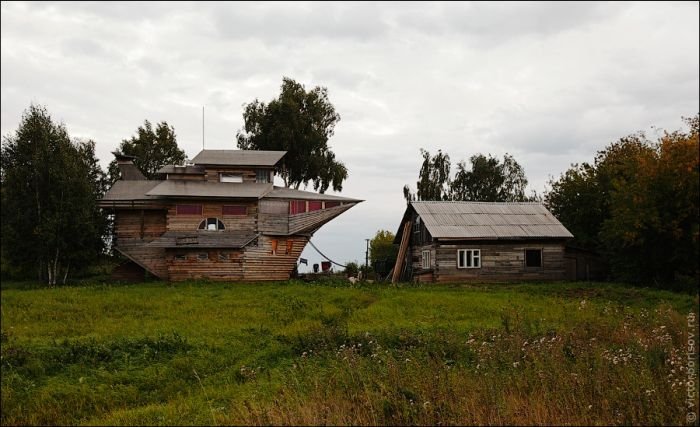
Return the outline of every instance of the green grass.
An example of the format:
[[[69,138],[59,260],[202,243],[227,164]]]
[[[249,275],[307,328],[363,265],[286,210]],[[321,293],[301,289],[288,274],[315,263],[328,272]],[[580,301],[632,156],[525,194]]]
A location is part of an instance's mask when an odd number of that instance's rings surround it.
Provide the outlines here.
[[[687,315],[695,309],[699,297],[613,284],[556,283],[548,284],[421,286],[314,284],[296,282],[245,284],[153,282],[135,285],[84,284],[78,287],[43,288],[29,283],[3,283],[1,302],[2,326],[2,424],[563,424],[684,424],[685,418],[682,363],[687,343]]]

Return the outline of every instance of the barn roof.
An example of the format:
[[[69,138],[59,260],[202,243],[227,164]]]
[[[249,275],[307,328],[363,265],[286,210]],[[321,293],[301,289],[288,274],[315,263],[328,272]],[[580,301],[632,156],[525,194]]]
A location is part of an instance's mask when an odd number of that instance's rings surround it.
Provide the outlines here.
[[[240,248],[245,246],[257,237],[257,233],[245,231],[201,231],[168,231],[145,246],[152,247],[175,248],[191,249],[196,248]]]
[[[484,240],[515,239],[552,238],[573,238],[572,234],[540,203],[494,202],[457,202],[423,201],[411,203],[408,209],[413,209],[418,214],[433,238],[444,239],[479,239]],[[395,241],[400,241],[401,226]]]
[[[192,163],[196,165],[216,165],[239,166],[267,166],[271,167],[276,165],[287,152],[283,151],[242,150],[203,150],[192,159]]]
[[[333,195],[316,193],[288,188],[275,186],[271,192],[265,195],[265,198],[295,199],[302,200],[314,200],[333,201],[356,202],[361,202],[362,200]]]
[[[177,180],[167,180],[162,182],[146,193],[146,195],[151,196],[190,197],[217,198],[260,198],[272,190],[272,184],[267,183],[228,183],[199,181]]]

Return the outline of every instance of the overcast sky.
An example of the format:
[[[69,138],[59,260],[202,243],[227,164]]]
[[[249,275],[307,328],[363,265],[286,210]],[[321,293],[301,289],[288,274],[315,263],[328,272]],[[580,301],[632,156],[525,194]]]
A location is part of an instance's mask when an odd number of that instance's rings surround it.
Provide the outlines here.
[[[572,163],[592,160],[595,152],[617,138],[643,129],[651,138],[661,129],[681,129],[681,116],[694,116],[699,109],[699,3],[342,3],[39,3],[1,2],[1,129],[3,137],[16,130],[23,111],[32,103],[45,105],[54,118],[65,123],[72,137],[95,139],[100,162],[106,167],[120,141],[131,136],[144,119],[174,125],[179,145],[191,159],[202,147],[202,105],[206,106],[206,148],[235,149],[235,132],[242,127],[242,105],[257,98],[266,102],[277,95],[284,75],[310,87],[327,86],[330,99],[342,117],[329,144],[350,171],[342,195],[366,200],[316,232],[313,242],[336,261],[364,260],[365,240],[381,228],[396,232],[405,204],[401,195],[404,183],[414,187],[421,161],[419,149],[447,151],[454,164],[476,153],[512,154],[525,170],[532,188],[541,193],[550,176],[558,177]],[[322,259],[308,246],[303,255],[313,263]]]

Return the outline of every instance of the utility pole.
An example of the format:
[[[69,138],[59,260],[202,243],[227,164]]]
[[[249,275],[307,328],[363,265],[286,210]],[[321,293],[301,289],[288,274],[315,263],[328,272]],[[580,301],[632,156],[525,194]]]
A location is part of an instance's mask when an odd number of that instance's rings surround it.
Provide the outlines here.
[[[366,241],[366,255],[365,272],[365,276],[369,275],[368,274],[368,259],[369,247],[369,243],[370,239],[365,239]]]

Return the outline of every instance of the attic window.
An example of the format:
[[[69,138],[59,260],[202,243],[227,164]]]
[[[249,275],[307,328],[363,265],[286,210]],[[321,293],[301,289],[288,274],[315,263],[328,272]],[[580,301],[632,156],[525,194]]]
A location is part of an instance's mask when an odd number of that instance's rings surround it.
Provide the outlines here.
[[[220,174],[220,182],[231,183],[242,183],[243,181],[243,176],[239,174]]]
[[[223,222],[217,218],[208,218],[202,221],[199,225],[199,230],[216,231],[225,229]]]

